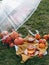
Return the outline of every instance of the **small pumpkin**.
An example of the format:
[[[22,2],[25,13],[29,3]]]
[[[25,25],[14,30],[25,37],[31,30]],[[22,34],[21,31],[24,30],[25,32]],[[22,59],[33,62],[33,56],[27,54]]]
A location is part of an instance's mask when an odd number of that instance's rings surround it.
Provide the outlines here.
[[[5,36],[9,34],[8,31],[4,31],[3,30],[2,35]]]
[[[20,37],[19,37],[15,39],[14,42],[15,45],[22,45],[24,41],[24,39]]]
[[[48,35],[44,35],[43,38],[47,40],[48,40]]]
[[[48,37],[49,40],[49,34],[47,35]]]
[[[31,43],[27,48],[27,51],[29,56],[33,56],[35,54],[35,50],[36,50]]]
[[[40,43],[39,46],[39,48],[44,49],[45,48],[45,44],[44,43]]]
[[[35,37],[36,39],[40,39],[41,38],[40,34],[36,34]]]
[[[13,31],[10,35],[11,39],[16,39],[19,35],[17,32]]]
[[[41,59],[43,56],[42,51],[41,53],[40,51],[38,55]]]
[[[6,38],[2,40],[3,43],[7,43],[11,42],[11,38],[9,37]]]
[[[40,38],[39,43],[46,43],[46,39],[41,39]]]
[[[10,43],[9,47],[10,45],[10,47],[14,47],[14,43]]]
[[[11,40],[11,38],[9,37],[6,38],[6,43],[9,43]]]
[[[0,31],[0,38],[3,38],[3,35]]]

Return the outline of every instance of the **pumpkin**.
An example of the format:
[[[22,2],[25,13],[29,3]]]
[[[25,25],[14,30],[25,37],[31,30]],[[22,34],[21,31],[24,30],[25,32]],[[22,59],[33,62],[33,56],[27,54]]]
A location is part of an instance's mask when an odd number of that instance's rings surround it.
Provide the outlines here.
[[[47,35],[48,37],[49,40],[49,34]]]
[[[15,39],[14,42],[15,45],[22,45],[24,41],[23,38],[19,37]]]
[[[35,49],[31,43],[27,48],[27,52],[29,56],[33,56],[35,52]]]
[[[8,35],[8,31],[3,31],[2,34],[4,36]]]
[[[0,31],[0,38],[3,38],[3,35]]]
[[[11,42],[11,38],[9,37],[8,37],[3,40],[2,41],[3,43],[7,43]]]
[[[45,48],[45,44],[44,43],[40,43],[39,46],[39,48],[44,49]]]
[[[40,39],[42,37],[38,34],[36,34],[35,37],[36,39]]]
[[[9,47],[10,45],[10,47],[14,47],[14,43],[10,43]]]
[[[39,43],[46,43],[46,40],[45,39],[41,39],[40,38]]]
[[[13,31],[10,35],[11,39],[16,39],[19,35],[17,32]]]
[[[39,53],[38,55],[41,59],[43,55],[42,52],[39,52]]]
[[[43,38],[47,40],[48,40],[48,35],[44,35]]]

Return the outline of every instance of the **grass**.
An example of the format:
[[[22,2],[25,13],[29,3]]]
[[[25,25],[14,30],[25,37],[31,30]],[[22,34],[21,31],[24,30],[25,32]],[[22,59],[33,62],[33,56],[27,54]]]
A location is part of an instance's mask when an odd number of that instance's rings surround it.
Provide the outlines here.
[[[34,12],[34,16],[33,14],[30,19],[24,24],[30,27],[28,28],[31,29],[31,31],[33,31],[37,29],[38,29],[41,35],[43,35],[49,33],[49,0],[42,0],[42,1],[39,6],[35,13]],[[36,58],[38,57],[33,58],[22,64],[20,63],[21,57],[16,56],[15,51],[15,49],[13,48],[6,48],[6,46],[2,45],[2,42],[0,42],[0,65],[49,65],[49,50],[48,48],[48,53],[45,57],[41,58]],[[18,31],[23,34],[26,35],[27,35],[27,33],[26,29],[22,26]]]

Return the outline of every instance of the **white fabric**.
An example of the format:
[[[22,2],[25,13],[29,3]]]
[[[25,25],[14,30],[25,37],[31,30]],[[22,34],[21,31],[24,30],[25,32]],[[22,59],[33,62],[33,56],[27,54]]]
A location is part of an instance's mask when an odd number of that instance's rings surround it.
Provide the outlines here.
[[[14,45],[16,51],[18,51],[18,46]]]

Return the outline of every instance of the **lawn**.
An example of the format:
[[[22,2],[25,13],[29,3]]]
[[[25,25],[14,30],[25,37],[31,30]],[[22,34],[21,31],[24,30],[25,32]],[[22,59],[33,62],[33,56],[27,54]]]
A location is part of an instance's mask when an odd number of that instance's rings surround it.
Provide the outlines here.
[[[30,27],[28,28],[31,29],[32,32],[35,32],[33,31],[37,29],[38,31],[39,29],[40,34],[43,35],[49,33],[49,0],[42,0],[42,1],[39,6],[35,13],[33,13],[35,14],[31,16],[29,20],[24,24]],[[48,48],[48,53],[45,57],[41,58],[37,58],[37,57],[32,58],[26,62],[22,64],[20,63],[21,59],[21,57],[16,56],[15,51],[15,49],[13,48],[6,48],[6,46],[2,45],[2,42],[0,42],[0,65],[49,65],[49,50]],[[27,35],[27,33],[26,29],[22,26],[18,31],[23,34],[26,35]]]

